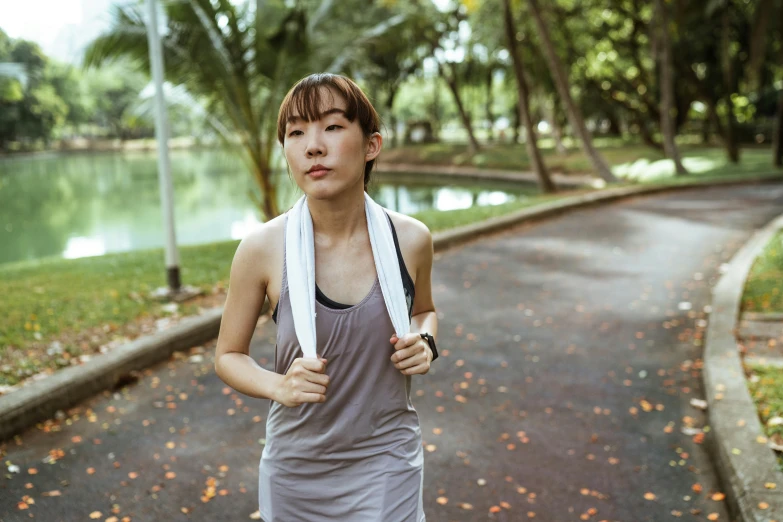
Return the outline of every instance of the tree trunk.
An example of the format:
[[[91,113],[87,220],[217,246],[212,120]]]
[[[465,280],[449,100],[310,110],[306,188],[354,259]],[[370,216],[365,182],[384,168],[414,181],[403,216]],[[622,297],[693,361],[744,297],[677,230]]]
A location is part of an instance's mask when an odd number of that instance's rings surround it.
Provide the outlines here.
[[[453,95],[461,121],[468,134],[468,152],[473,155],[481,149],[475,137],[469,115],[465,109],[459,92],[459,88],[453,68],[450,75],[444,74],[439,63],[438,67],[442,75]]]
[[[541,43],[548,63],[551,74],[564,105],[572,128],[579,136],[584,152],[590,159],[599,176],[607,182],[614,182],[618,181],[611,171],[608,165],[593,144],[591,136],[585,125],[581,112],[570,95],[568,79],[564,69],[557,55],[539,7],[538,0],[528,0]]]
[[[773,164],[775,167],[779,167],[783,166],[783,88],[779,94],[773,141]]]
[[[650,147],[657,151],[663,150],[663,146],[659,143],[655,141],[647,125],[645,120],[637,115],[635,121],[639,128],[640,135],[644,143]]]
[[[562,156],[566,155],[568,153],[568,149],[564,143],[563,139],[565,135],[563,123],[561,117],[561,111],[560,102],[558,96],[554,95],[552,98],[552,106],[550,114],[552,122],[552,132],[555,143],[556,152]]]
[[[493,78],[493,70],[489,66],[485,80],[486,84],[485,114],[488,122],[488,142],[494,142],[494,116],[492,112],[493,94],[492,90]]]
[[[775,4],[774,0],[758,0],[754,14],[754,18],[750,33],[750,44],[748,66],[748,86],[750,91],[756,91],[759,87],[760,83],[761,71],[766,53],[768,42],[766,38],[769,23]]]
[[[721,57],[723,73],[724,85],[726,93],[725,98],[727,113],[727,123],[725,129],[724,139],[729,160],[733,163],[739,163],[739,149],[736,136],[736,122],[734,112],[734,104],[731,96],[734,91],[734,79],[732,58],[730,54],[730,4],[727,4],[723,11],[722,19]]]
[[[541,156],[537,143],[537,136],[535,126],[531,116],[529,104],[529,91],[524,72],[524,67],[516,41],[516,32],[510,6],[510,0],[503,0],[505,31],[514,71],[517,82],[518,102],[520,117],[525,126],[527,135],[526,147],[531,164],[539,180],[541,191],[545,193],[553,193],[557,191],[556,186],[552,181],[547,168]]]
[[[711,136],[711,120],[708,114],[702,122],[701,130],[702,140],[702,144],[707,145],[709,144]]]
[[[253,176],[261,193],[261,211],[267,222],[281,214],[277,202],[277,186],[271,181],[272,171],[269,161],[269,156],[264,155],[261,148],[260,140],[250,140],[246,139],[242,141],[248,154]]]
[[[622,137],[622,129],[618,118],[616,113],[611,109],[607,109],[605,113],[609,124],[608,136],[609,135],[617,137]]]
[[[783,90],[782,88],[778,94],[778,102],[773,139],[773,164],[775,167],[779,167],[783,166]],[[781,7],[779,11],[779,35],[783,38],[783,7]],[[779,59],[779,63],[783,60]]]
[[[394,148],[398,146],[400,141],[398,138],[397,125],[397,121],[393,111],[393,106],[396,95],[398,91],[398,84],[394,84],[389,87],[389,94],[386,103],[386,107],[392,131],[392,138],[390,142],[391,148]]]
[[[675,131],[673,117],[674,109],[674,95],[673,70],[667,12],[663,0],[655,0],[655,6],[658,13],[658,22],[660,38],[659,69],[661,89],[660,112],[664,149],[666,156],[673,160],[675,165],[676,175],[684,175],[688,173],[682,163],[679,151],[675,142]]]
[[[519,105],[518,100],[514,107],[512,116],[513,126],[513,139],[512,143],[515,144],[519,143],[520,139],[520,129],[521,123]]]
[[[441,109],[440,104],[440,83],[436,81],[433,84],[433,100],[431,106],[431,120],[432,138],[434,142],[440,142],[441,121],[441,117],[440,113]]]

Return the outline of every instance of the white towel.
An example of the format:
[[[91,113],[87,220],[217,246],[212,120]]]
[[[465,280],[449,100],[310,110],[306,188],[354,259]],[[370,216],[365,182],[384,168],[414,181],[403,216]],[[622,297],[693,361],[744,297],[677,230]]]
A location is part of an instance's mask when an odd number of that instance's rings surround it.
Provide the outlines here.
[[[303,195],[289,212],[286,229],[286,259],[289,293],[294,321],[295,331],[305,358],[317,358],[316,334],[314,241],[312,220],[306,199]],[[396,334],[399,338],[410,332],[410,324],[399,265],[390,224],[383,208],[365,193],[365,210],[374,261],[386,307],[393,324]]]

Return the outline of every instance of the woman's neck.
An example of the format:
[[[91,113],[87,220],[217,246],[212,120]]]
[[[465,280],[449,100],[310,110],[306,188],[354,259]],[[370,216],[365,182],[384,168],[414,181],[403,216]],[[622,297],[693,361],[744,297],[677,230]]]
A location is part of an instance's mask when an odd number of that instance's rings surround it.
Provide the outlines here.
[[[344,193],[343,197],[333,200],[316,200],[309,197],[307,201],[313,223],[313,231],[316,238],[329,244],[342,243],[349,241],[358,235],[366,234],[367,229],[365,209],[364,190],[362,184],[360,192]]]

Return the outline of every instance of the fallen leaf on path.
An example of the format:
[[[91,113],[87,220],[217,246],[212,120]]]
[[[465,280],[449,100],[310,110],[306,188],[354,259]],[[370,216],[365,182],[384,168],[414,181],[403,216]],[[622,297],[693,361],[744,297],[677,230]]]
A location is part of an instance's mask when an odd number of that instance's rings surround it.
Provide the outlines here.
[[[690,405],[694,407],[702,410],[706,410],[708,406],[706,401],[700,399],[692,398],[690,401]]]

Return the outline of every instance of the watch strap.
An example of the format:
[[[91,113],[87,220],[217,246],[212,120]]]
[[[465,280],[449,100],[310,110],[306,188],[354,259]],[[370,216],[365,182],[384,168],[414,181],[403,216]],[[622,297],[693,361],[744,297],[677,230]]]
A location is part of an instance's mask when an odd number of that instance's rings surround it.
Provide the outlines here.
[[[432,352],[433,356],[431,362],[437,359],[438,355],[436,347],[434,338],[431,334],[427,333],[420,333],[421,337],[426,340]]]

